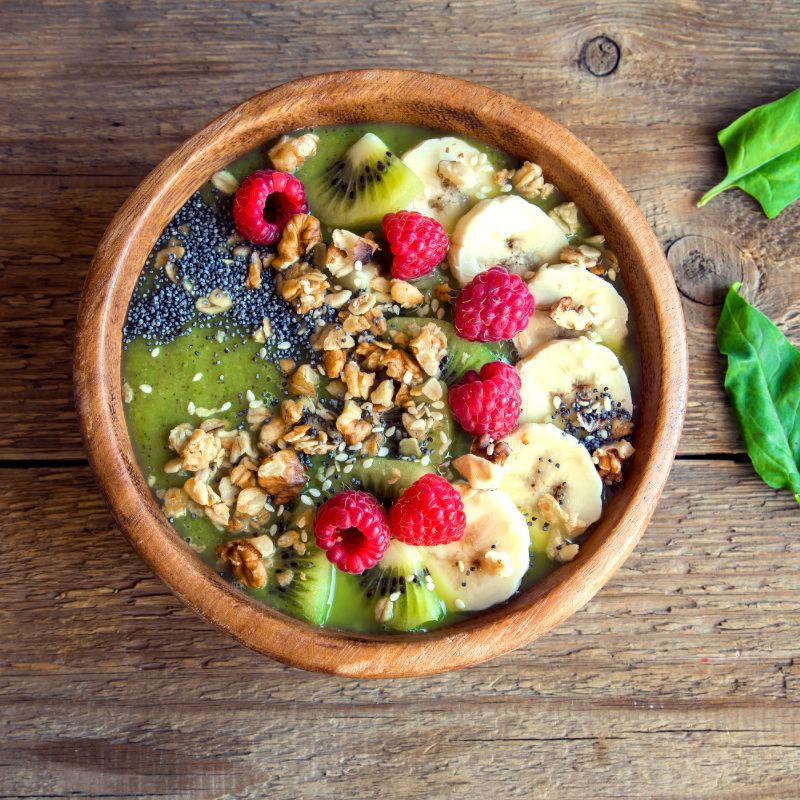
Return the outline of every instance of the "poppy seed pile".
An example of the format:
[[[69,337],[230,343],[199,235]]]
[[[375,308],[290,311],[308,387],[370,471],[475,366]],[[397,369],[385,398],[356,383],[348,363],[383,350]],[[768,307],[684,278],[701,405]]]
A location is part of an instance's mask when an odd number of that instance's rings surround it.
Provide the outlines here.
[[[123,331],[123,347],[139,336],[151,347],[165,344],[195,328],[223,328],[229,336],[245,338],[260,326],[265,317],[270,321],[273,342],[291,342],[293,349],[308,349],[318,315],[301,317],[276,290],[274,269],[264,269],[260,288],[247,288],[245,284],[248,266],[249,247],[235,254],[237,237],[231,213],[232,199],[215,193],[213,204],[205,202],[200,192],[195,192],[177,213],[157,241],[139,278],[130,303]],[[223,291],[233,302],[229,310],[217,316],[207,316],[197,311],[196,301],[218,289]],[[154,265],[156,253],[177,241],[185,251],[178,261],[170,253],[167,264],[173,264],[175,281],[171,280],[165,269]],[[272,248],[259,248],[265,255]]]

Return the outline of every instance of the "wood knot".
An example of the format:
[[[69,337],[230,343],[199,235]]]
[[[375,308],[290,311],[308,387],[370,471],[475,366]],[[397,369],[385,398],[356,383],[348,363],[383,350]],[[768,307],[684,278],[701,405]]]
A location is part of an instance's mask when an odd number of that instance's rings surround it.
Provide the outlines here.
[[[580,55],[580,63],[582,67],[595,76],[600,77],[606,76],[614,72],[618,67],[621,55],[620,47],[615,41],[604,35],[593,38],[584,43]]]
[[[731,284],[744,279],[744,268],[736,248],[704,236],[690,235],[678,239],[668,247],[666,254],[680,293],[691,301],[708,306],[720,305],[724,301],[726,293]]]

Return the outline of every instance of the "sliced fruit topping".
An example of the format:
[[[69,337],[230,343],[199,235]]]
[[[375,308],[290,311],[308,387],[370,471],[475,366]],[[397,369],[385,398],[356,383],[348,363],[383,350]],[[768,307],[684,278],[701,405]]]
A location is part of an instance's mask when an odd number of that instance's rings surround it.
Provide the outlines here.
[[[511,366],[499,360],[484,364],[479,373],[472,371],[466,373],[461,382],[450,389],[448,399],[453,415],[462,428],[474,436],[488,435],[493,439],[500,439],[516,427],[521,409],[520,390],[521,383],[519,373]]]
[[[423,182],[424,188],[407,206],[409,210],[415,210],[438,220],[446,231],[450,232],[458,220],[471,206],[478,199],[497,192],[499,188],[493,179],[494,170],[486,155],[475,147],[460,139],[453,137],[443,137],[424,140],[403,155],[402,160]]]
[[[389,544],[390,534],[386,512],[374,496],[366,492],[349,490],[340,493],[323,503],[317,512],[314,524],[314,531],[317,544],[324,550],[329,561],[343,571],[358,574],[371,567],[383,556]]]
[[[508,195],[482,201],[460,219],[453,232],[448,257],[452,274],[463,287],[478,274],[498,264],[519,275],[532,270],[544,263],[552,263],[558,260],[558,255],[568,242],[558,225],[541,209],[518,196]]]
[[[457,334],[467,340],[487,342],[510,339],[526,327],[534,311],[534,298],[521,278],[498,265],[475,276],[458,295],[454,309],[454,323]]]
[[[391,629],[404,631],[417,630],[441,619],[445,612],[445,607],[434,590],[434,584],[424,564],[421,550],[393,539],[382,559],[372,568],[363,574],[359,582],[376,621]]]
[[[486,363],[497,360],[510,360],[514,351],[512,345],[501,342],[484,343],[468,341],[457,335],[453,325],[448,322],[434,318],[410,317],[394,317],[387,321],[389,329],[399,331],[411,336],[431,324],[436,325],[443,333],[447,341],[447,359],[440,366],[440,377],[449,385],[457,381],[469,370],[478,370]]]
[[[464,508],[459,492],[445,479],[434,474],[428,474],[417,480],[404,492],[390,510],[389,521],[393,536],[404,543],[412,545],[437,545],[455,541],[463,537],[465,526]]]
[[[402,211],[385,215],[382,221],[383,232],[392,254],[391,274],[394,278],[404,280],[413,280],[430,272],[444,259],[449,243],[446,233],[438,221],[414,211]]]
[[[238,233],[253,243],[267,245],[277,242],[285,225],[294,215],[307,212],[308,208],[303,185],[298,179],[287,173],[274,170],[258,170],[244,180],[236,193],[233,204],[233,218]]]
[[[272,568],[266,590],[270,605],[277,610],[308,621],[314,624],[322,624],[326,621],[331,606],[334,583],[334,565],[326,559],[324,551],[312,543],[307,543],[305,551],[301,556],[294,546],[278,549],[272,558]]]
[[[602,483],[589,453],[577,439],[551,424],[528,423],[522,425],[505,439],[510,451],[504,464],[500,489],[508,494],[523,512],[533,518],[541,517],[540,502],[546,495],[552,495],[564,511],[580,521],[583,529],[600,518],[602,507]]]
[[[529,566],[529,537],[526,520],[507,493],[500,491],[480,491],[459,483],[453,486],[462,499],[466,522],[464,535],[458,541],[425,549],[423,557],[433,579],[436,590],[451,610],[482,610],[507,599],[516,592]]]
[[[539,347],[516,365],[521,379],[522,410],[520,416],[520,422],[545,422],[551,420],[565,429],[573,416],[580,415],[588,419],[581,406],[588,412],[595,399],[599,400],[600,407],[592,410],[591,426],[584,428],[591,433],[605,420],[610,421],[622,411],[629,418],[632,411],[631,391],[627,376],[617,357],[609,348],[591,341],[584,336],[574,339],[553,341]]]
[[[628,309],[625,302],[610,283],[581,266],[566,264],[541,267],[528,286],[536,301],[536,310],[527,327],[513,339],[520,356],[526,356],[543,343],[553,339],[575,337],[587,331],[589,336],[618,352],[627,334]]]
[[[350,147],[342,157],[320,173],[310,175],[307,179],[307,191],[315,214],[328,225],[349,228],[365,228],[379,223],[385,214],[406,206],[422,189],[422,181],[398,158],[393,154],[382,140],[373,133],[367,133]]]

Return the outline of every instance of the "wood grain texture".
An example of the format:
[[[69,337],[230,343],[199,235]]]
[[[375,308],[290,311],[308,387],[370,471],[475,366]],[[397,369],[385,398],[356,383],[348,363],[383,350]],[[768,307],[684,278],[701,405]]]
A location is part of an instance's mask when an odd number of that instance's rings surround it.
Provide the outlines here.
[[[586,610],[529,648],[460,674],[403,682],[360,683],[300,673],[259,658],[193,618],[148,572],[117,535],[87,471],[0,471],[12,514],[2,522],[2,563],[10,573],[0,612],[1,797],[375,797],[385,790],[376,775],[391,774],[392,787],[437,798],[476,790],[511,797],[795,798],[800,793],[796,591],[798,525],[796,508],[758,483],[745,463],[679,461],[653,524],[626,566]],[[504,91],[564,123],[599,154],[639,203],[665,249],[684,236],[711,239],[694,257],[684,241],[668,258],[681,287],[690,338],[691,388],[683,454],[735,454],[743,448],[726,409],[712,331],[720,308],[693,300],[743,273],[754,301],[800,343],[800,206],[768,222],[750,198],[732,190],[699,211],[692,203],[725,173],[714,133],[751,106],[777,98],[798,85],[800,23],[793,0],[522,2],[507,0],[326,2],[68,2],[5,0],[0,5],[0,406],[0,459],[82,458],[69,387],[72,324],[83,278],[98,238],[120,204],[150,168],[216,113],[270,85],[323,70],[377,65],[439,70]],[[620,44],[620,61],[614,73],[598,79],[580,66],[582,45],[601,34]]]
[[[424,790],[427,797],[467,796],[490,785],[502,797],[583,798],[787,798],[796,796],[800,766],[800,669],[796,661],[800,607],[795,586],[800,560],[795,507],[788,495],[765,490],[746,464],[695,460],[678,462],[656,516],[643,541],[612,582],[587,607],[537,643],[489,664],[446,675],[403,681],[354,681],[291,670],[242,648],[187,611],[140,562],[115,529],[86,469],[10,471],[0,487],[0,499],[7,514],[0,546],[6,589],[0,613],[0,721],[0,796],[159,797],[400,797]],[[391,791],[381,795],[381,785],[391,774]],[[758,510],[743,517],[741,507]]]

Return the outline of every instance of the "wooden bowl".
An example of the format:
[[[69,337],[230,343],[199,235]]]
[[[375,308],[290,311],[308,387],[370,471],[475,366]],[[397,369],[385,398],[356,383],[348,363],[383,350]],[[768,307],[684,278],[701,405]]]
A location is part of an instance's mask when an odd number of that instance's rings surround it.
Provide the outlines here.
[[[482,86],[440,75],[394,70],[371,70],[326,74],[301,79],[257,95],[214,120],[154,169],[119,210],[99,244],[86,281],[80,308],[74,366],[78,415],[91,465],[118,524],[145,562],[190,608],[252,649],[297,667],[356,677],[414,676],[440,672],[482,662],[532,641],[580,609],[612,576],[637,543],[652,516],[676,452],[685,411],[687,384],[686,333],[678,293],[657,239],[634,202],[599,159],[563,127],[520,102]],[[136,461],[127,430],[121,397],[121,333],[129,299],[145,259],[162,230],[190,195],[217,170],[253,148],[285,132],[307,126],[380,121],[400,121],[475,136],[518,157],[538,162],[550,180],[575,201],[617,254],[641,341],[642,387],[635,438],[636,454],[621,485],[576,558],[507,603],[460,623],[427,634],[365,635],[322,629],[290,618],[254,601],[221,578],[194,553],[166,520]]]

